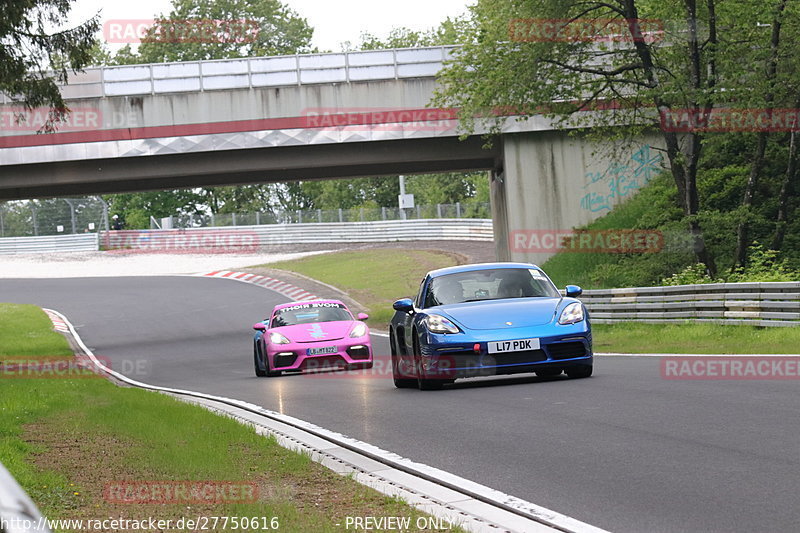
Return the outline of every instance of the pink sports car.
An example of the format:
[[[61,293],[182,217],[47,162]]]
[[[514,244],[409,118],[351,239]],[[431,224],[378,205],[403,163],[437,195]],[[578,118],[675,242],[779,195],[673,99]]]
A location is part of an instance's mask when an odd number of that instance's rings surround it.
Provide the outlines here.
[[[369,316],[362,312],[355,318],[343,302],[335,300],[314,300],[281,304],[275,307],[269,320],[252,326],[257,332],[254,339],[254,362],[255,374],[260,377],[277,377],[284,371],[312,370],[338,368],[372,368],[373,356],[368,327],[363,321]]]

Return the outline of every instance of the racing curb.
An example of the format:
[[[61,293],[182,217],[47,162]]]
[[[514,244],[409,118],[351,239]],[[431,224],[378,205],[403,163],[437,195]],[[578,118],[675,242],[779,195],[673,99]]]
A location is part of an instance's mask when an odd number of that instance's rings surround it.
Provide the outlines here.
[[[257,285],[271,290],[296,301],[301,301],[318,299],[319,297],[299,287],[271,277],[258,275],[250,273],[224,270],[216,270],[218,271],[205,272],[194,274],[194,276],[203,277],[223,278]]]
[[[602,529],[427,465],[415,462],[377,447],[290,416],[275,412],[247,402],[193,391],[155,386],[134,380],[103,365],[81,339],[74,327],[63,314],[50,309],[43,309],[55,326],[65,333],[92,362],[100,374],[138,388],[161,392],[233,418],[253,427],[260,434],[272,434],[287,448],[309,452],[312,459],[343,475],[352,474],[356,480],[385,494],[401,498],[417,509],[473,532],[545,533],[559,531],[565,533],[609,533]]]

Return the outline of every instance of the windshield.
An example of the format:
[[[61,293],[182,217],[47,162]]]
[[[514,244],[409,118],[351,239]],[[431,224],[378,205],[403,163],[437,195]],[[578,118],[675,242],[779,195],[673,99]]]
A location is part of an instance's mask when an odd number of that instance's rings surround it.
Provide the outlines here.
[[[281,309],[275,312],[271,324],[272,328],[292,325],[336,321],[348,321],[353,320],[352,316],[344,305],[335,303],[316,303],[314,304],[302,304]]]
[[[476,270],[446,275],[433,278],[427,289],[425,307],[429,307],[475,301],[514,298],[539,297],[560,297],[557,290],[543,272],[537,269],[511,268],[499,268],[497,269]]]

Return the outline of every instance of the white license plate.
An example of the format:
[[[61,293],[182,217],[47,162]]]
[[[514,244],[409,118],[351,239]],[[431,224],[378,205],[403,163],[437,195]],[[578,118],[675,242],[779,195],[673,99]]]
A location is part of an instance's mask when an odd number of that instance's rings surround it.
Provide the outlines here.
[[[530,339],[525,339],[488,342],[488,353],[492,354],[510,352],[533,350],[537,350],[540,349],[540,341],[537,337]]]
[[[307,349],[307,355],[314,355],[333,354],[338,352],[337,346],[332,346],[330,347],[311,348]]]

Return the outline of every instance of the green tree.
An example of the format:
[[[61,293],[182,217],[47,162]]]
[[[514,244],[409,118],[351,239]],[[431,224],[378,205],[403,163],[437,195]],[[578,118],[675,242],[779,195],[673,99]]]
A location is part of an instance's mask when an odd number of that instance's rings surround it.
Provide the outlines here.
[[[0,0],[0,91],[10,96],[13,101],[28,109],[43,107],[50,109],[49,118],[42,128],[43,131],[54,131],[66,117],[69,111],[56,84],[66,82],[69,72],[79,71],[91,62],[91,50],[95,42],[94,35],[99,27],[99,16],[95,17],[75,27],[54,31],[48,28],[63,26],[66,22],[74,0]]]
[[[167,16],[161,15],[148,31],[139,48],[139,62],[144,63],[205,60],[290,54],[307,52],[311,51],[311,39],[313,31],[305,19],[278,0],[173,0],[172,10]]]
[[[685,215],[697,261],[703,263],[712,277],[716,275],[716,263],[704,240],[700,224],[701,207],[697,189],[697,170],[706,134],[694,125],[703,123],[720,101],[724,101],[748,83],[746,59],[757,42],[753,33],[765,11],[761,1],[722,2],[718,0],[663,2],[651,0],[540,0],[518,1],[480,0],[472,7],[473,35],[441,77],[443,86],[434,101],[435,105],[459,108],[462,125],[469,131],[474,131],[476,122],[485,120],[498,132],[503,119],[486,110],[510,110],[523,117],[545,112],[563,125],[590,127],[596,136],[631,139],[645,131],[657,129],[663,137],[671,173],[678,192],[678,202]],[[676,112],[693,120],[685,131],[678,131],[670,121]],[[589,114],[580,111],[607,108],[610,101],[615,104],[610,111]],[[647,20],[664,21],[663,25],[648,26]]]

